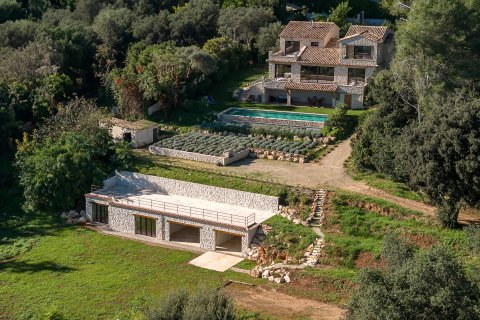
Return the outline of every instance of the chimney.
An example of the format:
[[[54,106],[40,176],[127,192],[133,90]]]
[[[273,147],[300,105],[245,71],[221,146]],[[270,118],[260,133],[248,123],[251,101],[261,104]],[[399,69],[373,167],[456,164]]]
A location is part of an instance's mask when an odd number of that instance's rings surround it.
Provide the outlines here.
[[[310,20],[310,28],[313,28],[313,20]]]

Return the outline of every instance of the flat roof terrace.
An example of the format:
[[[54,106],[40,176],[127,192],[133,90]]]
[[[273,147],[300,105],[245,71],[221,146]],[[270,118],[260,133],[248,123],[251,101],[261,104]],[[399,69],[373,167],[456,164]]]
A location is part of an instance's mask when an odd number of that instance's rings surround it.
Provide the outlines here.
[[[243,227],[247,228],[257,223],[261,223],[274,215],[276,212],[271,212],[239,206],[206,200],[197,198],[165,193],[155,190],[142,189],[140,190],[133,185],[125,184],[114,184],[112,186],[94,191],[90,194],[110,197],[112,201],[118,203],[172,214],[226,224]]]

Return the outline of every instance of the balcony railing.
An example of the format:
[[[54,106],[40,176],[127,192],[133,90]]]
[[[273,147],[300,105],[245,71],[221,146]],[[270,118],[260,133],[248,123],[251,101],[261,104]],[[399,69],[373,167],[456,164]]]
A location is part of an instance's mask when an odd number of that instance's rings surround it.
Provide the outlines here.
[[[134,206],[138,206],[144,208],[148,208],[164,212],[185,216],[224,223],[247,227],[247,228],[255,223],[255,213],[248,216],[243,216],[226,213],[204,209],[170,203],[151,199],[147,199],[139,197],[130,197],[128,198],[114,198],[114,202],[125,203]]]
[[[348,80],[348,84],[365,84],[365,78],[363,77],[349,77]]]
[[[373,59],[373,55],[370,53],[357,53],[352,56],[349,56],[350,59]]]
[[[301,82],[310,82],[314,83],[323,82],[334,82],[334,76],[318,75],[303,75],[301,78]]]

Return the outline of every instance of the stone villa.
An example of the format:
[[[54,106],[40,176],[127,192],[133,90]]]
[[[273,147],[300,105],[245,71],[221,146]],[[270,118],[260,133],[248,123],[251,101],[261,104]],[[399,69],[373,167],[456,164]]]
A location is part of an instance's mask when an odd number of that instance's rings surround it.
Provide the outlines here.
[[[375,70],[387,66],[393,54],[394,46],[393,32],[386,27],[380,26],[372,26],[352,25],[343,38],[339,38],[339,28],[334,22],[290,21],[280,35],[280,51],[274,53],[270,52],[268,57],[269,71],[268,79],[261,79],[244,88],[243,97],[250,101],[293,104],[301,104],[334,106],[343,102],[351,108],[363,108],[364,94],[365,88],[368,78],[372,76]]]

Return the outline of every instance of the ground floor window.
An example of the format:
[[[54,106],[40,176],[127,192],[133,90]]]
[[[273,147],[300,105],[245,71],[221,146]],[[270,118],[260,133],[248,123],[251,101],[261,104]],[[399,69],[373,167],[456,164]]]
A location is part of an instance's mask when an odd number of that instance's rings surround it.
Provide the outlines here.
[[[94,222],[98,222],[107,224],[108,222],[108,206],[95,203],[92,203],[92,219]]]
[[[301,66],[301,81],[304,82],[325,82],[334,81],[334,69],[333,67],[311,66]]]
[[[141,216],[135,216],[135,233],[138,234],[152,237],[156,237],[156,220],[152,218],[149,218]]]
[[[361,84],[365,83],[365,69],[363,68],[349,68],[348,71],[348,83],[357,82],[355,83]]]

